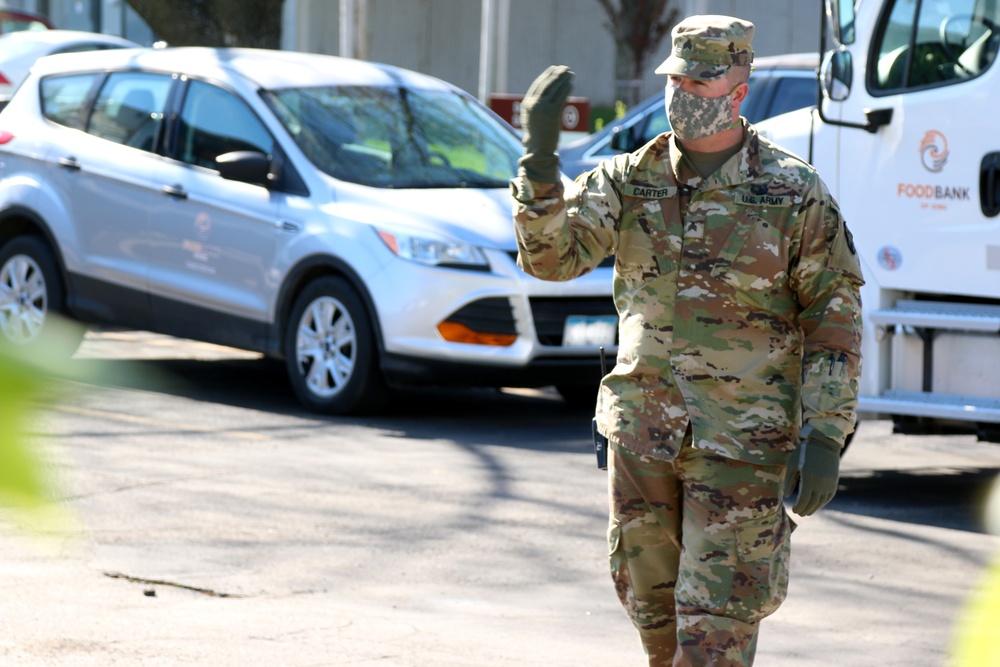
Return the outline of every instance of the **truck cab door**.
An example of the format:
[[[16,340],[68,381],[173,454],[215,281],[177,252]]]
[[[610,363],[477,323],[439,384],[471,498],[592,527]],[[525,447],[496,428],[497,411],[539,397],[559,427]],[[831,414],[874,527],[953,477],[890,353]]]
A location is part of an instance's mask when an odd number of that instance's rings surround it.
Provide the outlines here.
[[[902,432],[932,432],[935,420],[972,423],[988,439],[1000,438],[1000,393],[995,380],[1000,371],[1000,193],[1000,138],[994,130],[1000,92],[1000,68],[996,63],[1000,37],[1000,4],[993,0],[888,0],[857,5],[856,41],[849,49],[858,66],[851,91],[839,102],[827,102],[828,116],[839,119],[840,126],[824,125],[838,131],[837,196],[852,232],[865,271],[863,354],[865,361],[858,410],[891,415]]]
[[[865,220],[851,229],[867,252],[865,270],[882,288],[931,293],[996,296],[1000,256],[981,242],[987,230],[999,230],[996,180],[1000,137],[990,130],[1000,94],[1000,70],[994,64],[1000,44],[1000,4],[983,0],[888,0],[869,24],[875,28],[869,40],[858,40],[872,45],[866,54],[856,51],[857,63],[868,57],[863,79],[842,106],[842,119],[863,118],[866,110],[885,109],[892,111],[890,122],[873,132],[841,130],[839,186],[847,220]]]

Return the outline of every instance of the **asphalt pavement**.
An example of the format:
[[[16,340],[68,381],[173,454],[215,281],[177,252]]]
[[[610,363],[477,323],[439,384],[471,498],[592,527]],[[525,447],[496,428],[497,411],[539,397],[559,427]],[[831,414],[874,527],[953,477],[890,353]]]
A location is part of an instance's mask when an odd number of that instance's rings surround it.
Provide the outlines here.
[[[416,392],[382,418],[326,420],[303,412],[282,395],[280,374],[260,371],[249,354],[125,331],[90,336],[82,356],[112,360],[116,379],[100,384],[68,383],[39,414],[34,433],[80,523],[72,537],[40,541],[17,533],[0,518],[0,664],[6,667],[139,665],[449,667],[639,667],[645,663],[634,632],[621,610],[607,574],[605,479],[582,444],[590,428],[550,391],[446,394],[449,406]],[[1000,544],[983,530],[977,507],[983,491],[1000,467],[1000,448],[963,436],[916,439],[893,435],[888,422],[865,422],[845,459],[842,489],[829,509],[802,521],[794,534],[792,584],[787,602],[762,627],[757,664],[763,667],[939,667],[946,664],[958,612]],[[140,360],[172,381],[128,380],[129,360]]]

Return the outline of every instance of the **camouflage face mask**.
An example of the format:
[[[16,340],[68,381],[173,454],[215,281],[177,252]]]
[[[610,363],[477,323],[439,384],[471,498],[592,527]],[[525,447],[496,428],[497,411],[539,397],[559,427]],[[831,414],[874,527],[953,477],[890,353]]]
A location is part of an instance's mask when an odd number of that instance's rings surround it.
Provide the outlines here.
[[[665,98],[666,112],[673,132],[680,140],[693,140],[707,137],[734,126],[732,100],[730,96],[733,91],[721,96],[712,98],[701,97],[669,83],[666,87]]]

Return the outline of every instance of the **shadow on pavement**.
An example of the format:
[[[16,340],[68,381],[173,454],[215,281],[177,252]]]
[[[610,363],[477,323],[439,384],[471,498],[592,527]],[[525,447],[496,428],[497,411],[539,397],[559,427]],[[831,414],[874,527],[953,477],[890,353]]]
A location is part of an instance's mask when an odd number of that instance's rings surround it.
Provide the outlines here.
[[[101,359],[74,359],[69,362],[72,373],[93,379],[96,384],[153,391],[251,409],[261,409],[288,414],[312,414],[302,408],[293,394],[282,362],[266,359],[224,358],[213,359],[166,358],[135,360]],[[566,403],[552,390],[502,391],[490,388],[413,387],[394,391],[391,401],[374,417],[392,419],[420,416],[458,418],[475,418],[514,411],[529,417],[536,414],[592,415],[592,408],[578,408]]]
[[[354,417],[328,417],[309,412],[301,406],[291,390],[283,363],[268,359],[226,358],[207,359],[162,358],[137,360],[105,359],[73,359],[71,373],[81,374],[94,384],[119,388],[136,389],[321,422],[371,425],[397,431],[404,437],[427,438],[467,437],[470,430],[481,434],[481,443],[550,451],[571,451],[590,452],[592,408],[575,407],[565,402],[551,388],[542,390],[501,390],[490,388],[458,388],[416,387],[395,391],[387,405],[377,414]]]
[[[416,388],[394,392],[393,398],[381,413],[364,417],[339,418],[319,416],[304,410],[293,395],[281,363],[265,359],[225,358],[206,359],[168,358],[135,360],[75,359],[70,362],[73,372],[93,371],[98,377],[93,383],[122,388],[132,388],[323,422],[360,424],[393,430],[402,437],[426,439],[445,438],[474,441],[468,444],[503,446],[541,451],[578,452],[583,456],[592,456],[590,426],[593,409],[569,406],[551,389],[512,392],[478,388]],[[882,470],[845,473],[838,492],[830,507],[840,512],[983,533],[982,505],[990,485],[1000,472],[997,468],[937,468],[926,470]]]
[[[69,371],[100,385],[157,392],[199,400],[215,402],[242,408],[269,410],[284,413],[292,413],[301,409],[291,390],[281,364],[269,360],[252,358],[184,359],[74,359],[69,362]]]
[[[984,533],[983,508],[990,487],[1000,472],[998,468],[935,468],[907,470],[881,470],[850,473],[842,476],[839,491],[828,507],[839,511],[884,519]]]

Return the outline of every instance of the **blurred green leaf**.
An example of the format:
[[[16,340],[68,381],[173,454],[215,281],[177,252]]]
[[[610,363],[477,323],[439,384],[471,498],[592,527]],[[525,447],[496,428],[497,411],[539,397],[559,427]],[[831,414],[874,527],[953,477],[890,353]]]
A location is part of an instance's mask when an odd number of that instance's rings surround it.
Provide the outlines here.
[[[950,665],[954,667],[995,667],[1000,664],[1000,637],[997,633],[997,622],[1000,617],[1000,560],[996,560],[988,569],[982,581],[969,596],[959,616]]]
[[[69,530],[74,524],[72,515],[67,507],[57,502],[56,489],[50,471],[37,446],[32,440],[30,429],[38,411],[38,406],[51,387],[51,379],[41,368],[14,355],[16,348],[0,345],[0,516],[11,520],[25,532],[37,535]]]
[[[45,501],[45,485],[42,479],[42,463],[27,445],[27,424],[33,398],[41,388],[41,383],[37,376],[33,377],[30,369],[0,353],[0,496],[5,504],[32,505]]]
[[[959,613],[952,642],[951,659],[948,663],[950,667],[994,667],[1000,664],[1000,637],[997,633],[997,623],[1000,618],[1000,555],[987,567],[979,585],[972,589]],[[987,532],[1000,536],[1000,477],[993,481],[984,506],[984,516]]]

